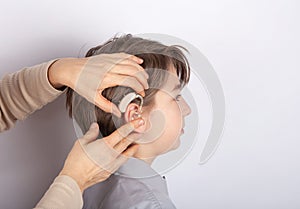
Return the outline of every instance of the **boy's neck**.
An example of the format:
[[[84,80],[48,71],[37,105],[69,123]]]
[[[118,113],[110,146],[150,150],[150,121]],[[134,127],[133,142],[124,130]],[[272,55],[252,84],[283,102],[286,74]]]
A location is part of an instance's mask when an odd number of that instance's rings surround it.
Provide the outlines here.
[[[143,161],[150,165],[151,165],[154,160],[155,160],[157,156],[154,150],[147,144],[146,145],[144,144],[140,144],[138,150],[134,155],[133,157],[134,157]]]
[[[134,157],[143,161],[150,165],[152,164],[156,157],[148,158],[143,158],[138,156],[134,156]]]

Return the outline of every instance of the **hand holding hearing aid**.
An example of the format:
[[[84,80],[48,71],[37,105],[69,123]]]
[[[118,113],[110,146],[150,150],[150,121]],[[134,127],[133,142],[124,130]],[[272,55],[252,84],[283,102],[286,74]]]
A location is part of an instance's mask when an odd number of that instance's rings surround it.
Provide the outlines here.
[[[99,133],[99,128],[97,123],[93,123],[87,133],[81,138],[76,141],[66,160],[60,175],[66,175],[72,177],[78,184],[82,192],[87,188],[97,183],[105,180],[123,164],[127,161],[127,159],[135,154],[138,149],[138,144],[133,144],[132,146],[133,141],[127,140],[126,137],[136,129],[144,124],[143,119],[137,119],[122,126],[110,135],[100,140],[96,140]]]
[[[96,105],[104,111],[112,113],[119,117],[121,116],[119,109],[111,102],[102,96],[102,91],[107,88],[117,86],[126,86],[131,88],[135,91],[143,96],[145,95],[144,89],[149,88],[147,81],[148,75],[140,65],[143,61],[143,60],[135,56],[123,53],[117,53],[115,54],[105,54],[79,59],[68,58],[59,60],[52,64],[49,70],[49,80],[52,85],[58,88],[63,86],[67,86],[71,88],[90,102]],[[75,66],[73,62],[77,63]]]

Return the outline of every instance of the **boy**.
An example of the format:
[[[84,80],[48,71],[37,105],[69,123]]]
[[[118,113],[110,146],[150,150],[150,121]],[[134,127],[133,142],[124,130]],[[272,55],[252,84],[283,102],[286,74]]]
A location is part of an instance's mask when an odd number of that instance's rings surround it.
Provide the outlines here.
[[[123,52],[136,55],[144,60],[142,66],[148,74],[148,83],[150,88],[145,91],[145,96],[136,95],[131,88],[119,86],[105,89],[102,94],[107,100],[111,101],[119,107],[123,117],[119,118],[96,107],[78,95],[74,94],[72,90],[68,88],[67,95],[67,104],[70,116],[73,116],[83,133],[91,123],[96,121],[99,125],[101,136],[105,137],[109,135],[123,124],[138,117],[142,117],[146,123],[138,129],[132,138],[138,138],[139,149],[133,158],[131,159],[106,181],[86,191],[84,199],[85,204],[84,208],[118,208],[123,209],[136,208],[140,209],[145,208],[176,208],[168,196],[166,184],[165,180],[151,168],[151,164],[157,156],[177,148],[180,143],[180,135],[184,133],[184,117],[190,114],[190,108],[180,94],[180,92],[184,85],[188,83],[190,74],[190,68],[186,58],[178,46],[166,46],[158,42],[135,37],[131,35],[127,35],[118,38],[114,38],[103,45],[90,49],[87,56],[109,53],[116,53]],[[126,137],[123,143],[128,143],[131,139]],[[124,71],[131,71],[124,66]],[[143,76],[142,74],[137,74],[136,77]],[[130,81],[123,80],[125,83]]]

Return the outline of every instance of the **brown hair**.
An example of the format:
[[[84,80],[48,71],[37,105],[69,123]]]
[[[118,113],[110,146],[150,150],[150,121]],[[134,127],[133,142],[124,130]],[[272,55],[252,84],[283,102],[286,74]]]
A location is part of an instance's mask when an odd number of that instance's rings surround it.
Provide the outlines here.
[[[123,52],[129,54],[131,54],[143,59],[143,63],[141,65],[149,75],[148,82],[150,88],[145,91],[144,106],[150,106],[153,101],[153,97],[166,81],[167,77],[163,71],[169,69],[169,67],[173,65],[176,70],[182,87],[188,83],[190,75],[190,67],[187,59],[181,50],[181,49],[185,50],[183,47],[175,45],[167,46],[155,41],[132,36],[131,33],[120,37],[115,37],[103,44],[90,49],[87,53],[86,57],[102,54],[120,53]],[[103,137],[108,136],[120,126],[124,123],[124,119],[119,119],[110,113],[107,113],[90,103],[82,97],[77,94],[69,87],[66,94],[66,106],[69,111],[69,117],[73,116],[83,133],[87,131],[91,122],[97,122],[99,125],[100,131]],[[127,87],[118,86],[105,89],[102,93],[103,96],[117,105],[120,100],[128,93],[133,91],[131,88]],[[137,103],[138,99],[131,102]]]

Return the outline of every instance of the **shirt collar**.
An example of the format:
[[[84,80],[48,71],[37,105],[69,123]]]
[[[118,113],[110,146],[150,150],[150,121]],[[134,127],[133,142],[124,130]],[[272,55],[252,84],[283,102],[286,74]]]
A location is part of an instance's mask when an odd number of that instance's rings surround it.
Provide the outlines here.
[[[132,178],[146,178],[151,177],[160,176],[156,171],[152,169],[150,165],[143,161],[139,159],[135,158],[129,158],[127,162],[118,169],[117,174],[127,177]]]
[[[115,175],[119,175],[123,177],[132,178],[134,178],[146,184],[152,188],[152,189],[156,189],[163,193],[168,194],[166,182],[164,178],[153,169],[150,165],[143,161],[139,159],[134,158],[130,158],[126,163],[119,168],[115,174]]]

